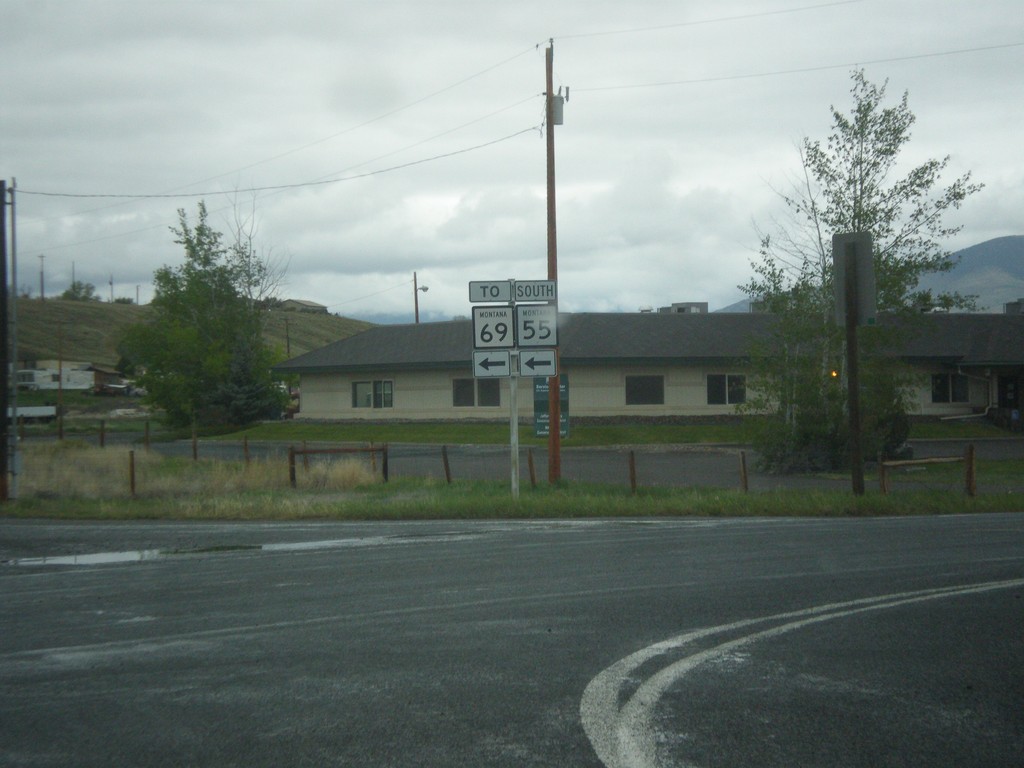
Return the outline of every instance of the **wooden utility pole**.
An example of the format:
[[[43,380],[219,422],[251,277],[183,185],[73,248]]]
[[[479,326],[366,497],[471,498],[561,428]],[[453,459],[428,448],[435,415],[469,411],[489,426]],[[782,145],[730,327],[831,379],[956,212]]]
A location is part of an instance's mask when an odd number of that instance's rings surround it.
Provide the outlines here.
[[[2,374],[0,378],[0,414],[2,414],[2,426],[0,426],[0,502],[6,502],[9,497],[9,460],[8,441],[12,420],[9,412],[9,394],[8,315],[7,250],[7,188],[5,180],[0,180],[0,370]]]
[[[547,188],[547,252],[548,280],[557,281],[557,252],[555,188],[554,127],[553,38],[546,51],[546,124]],[[556,349],[556,374],[549,378],[548,408],[549,416],[549,438],[548,443],[549,465],[549,483],[555,483],[561,479],[560,432],[561,419],[560,410],[560,376],[558,360],[558,350]]]

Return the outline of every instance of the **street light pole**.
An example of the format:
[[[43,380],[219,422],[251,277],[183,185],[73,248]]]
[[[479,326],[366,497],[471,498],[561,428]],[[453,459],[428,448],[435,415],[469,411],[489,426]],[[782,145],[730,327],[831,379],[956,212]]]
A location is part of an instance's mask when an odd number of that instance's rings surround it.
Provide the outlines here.
[[[414,311],[415,323],[419,324],[420,320],[419,319],[418,294],[421,291],[425,292],[429,290],[427,286],[417,286],[417,275],[415,271],[413,275],[414,297]]]

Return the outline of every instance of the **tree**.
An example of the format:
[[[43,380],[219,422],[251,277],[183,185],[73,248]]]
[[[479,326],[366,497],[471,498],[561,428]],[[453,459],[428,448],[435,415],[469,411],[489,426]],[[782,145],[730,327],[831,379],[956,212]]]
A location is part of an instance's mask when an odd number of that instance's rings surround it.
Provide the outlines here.
[[[168,422],[176,426],[200,423],[244,423],[273,414],[280,406],[280,395],[270,375],[271,356],[262,339],[262,317],[244,291],[244,281],[230,259],[229,249],[223,245],[221,233],[210,227],[205,203],[199,203],[196,225],[191,226],[183,209],[178,210],[179,226],[171,230],[185,250],[185,262],[179,267],[164,266],[156,271],[150,321],[131,328],[122,343],[122,357],[137,371],[142,371],[139,381],[154,404],[163,409]]]
[[[77,301],[101,301],[100,297],[96,293],[96,289],[93,284],[75,280],[62,294],[60,298],[64,300]]]
[[[752,352],[755,374],[747,409],[768,414],[757,445],[768,466],[778,470],[840,467],[846,460],[847,435],[843,367],[843,334],[832,320],[834,314],[831,238],[834,233],[869,232],[873,238],[878,311],[906,317],[925,309],[971,307],[973,299],[953,293],[936,296],[917,287],[923,275],[952,269],[954,262],[940,243],[960,230],[944,223],[945,215],[982,187],[965,174],[943,188],[938,185],[950,157],[903,169],[899,155],[909,140],[915,118],[909,109],[907,92],[896,105],[884,106],[886,85],[872,85],[860,69],[851,73],[853,107],[848,115],[832,106],[833,128],[825,143],[804,138],[800,149],[801,175],[789,191],[780,193],[789,218],[774,223],[774,233],[761,233],[760,260],[753,264],[754,277],[740,289],[779,319],[773,337]],[[878,352],[892,341],[891,331],[871,329],[863,335],[862,398],[866,451],[891,451],[907,437],[906,375],[896,362]]]

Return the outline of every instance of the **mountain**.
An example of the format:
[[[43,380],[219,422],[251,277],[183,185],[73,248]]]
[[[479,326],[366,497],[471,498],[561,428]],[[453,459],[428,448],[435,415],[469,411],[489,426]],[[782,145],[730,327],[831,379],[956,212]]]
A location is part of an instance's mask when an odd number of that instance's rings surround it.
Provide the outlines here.
[[[18,365],[23,367],[26,361],[62,359],[108,366],[116,365],[118,358],[117,346],[129,326],[146,320],[149,315],[149,307],[93,301],[68,301],[49,298],[45,300],[18,298],[16,328],[18,347]],[[272,310],[267,313],[264,337],[271,346],[292,357],[316,349],[370,327],[372,323],[325,314]]]
[[[1024,298],[1024,236],[1006,236],[983,242],[951,254],[955,266],[949,272],[929,274],[921,282],[919,287],[937,292],[958,292],[962,294],[976,296],[978,312],[1003,313],[1005,304]],[[714,311],[721,312],[749,312],[749,300],[744,300]]]
[[[1024,298],[1024,236],[1008,236],[990,240],[962,250],[953,254],[954,268],[948,272],[928,275],[921,283],[921,287],[937,292],[942,291],[957,291],[962,294],[977,296],[978,311],[998,313],[1004,312],[1004,304]]]

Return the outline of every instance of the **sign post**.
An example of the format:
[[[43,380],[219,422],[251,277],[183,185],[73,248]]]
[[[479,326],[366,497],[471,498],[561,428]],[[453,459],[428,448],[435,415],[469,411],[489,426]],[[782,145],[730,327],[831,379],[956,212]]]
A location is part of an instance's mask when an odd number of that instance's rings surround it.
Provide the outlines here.
[[[511,479],[511,491],[514,498],[519,497],[519,406],[518,377],[558,376],[557,334],[557,283],[553,280],[522,281],[499,280],[495,281],[470,281],[469,286],[469,301],[483,304],[472,308],[472,321],[474,342],[473,369],[475,378],[509,377]],[[499,305],[484,302],[506,302]]]
[[[847,394],[850,437],[851,484],[853,495],[865,495],[865,485],[861,434],[858,326],[862,324],[874,324],[874,284],[872,242],[870,233],[834,234],[832,246],[834,271],[833,278],[837,288],[837,320],[841,309],[846,335]],[[862,295],[869,290],[870,296]]]

